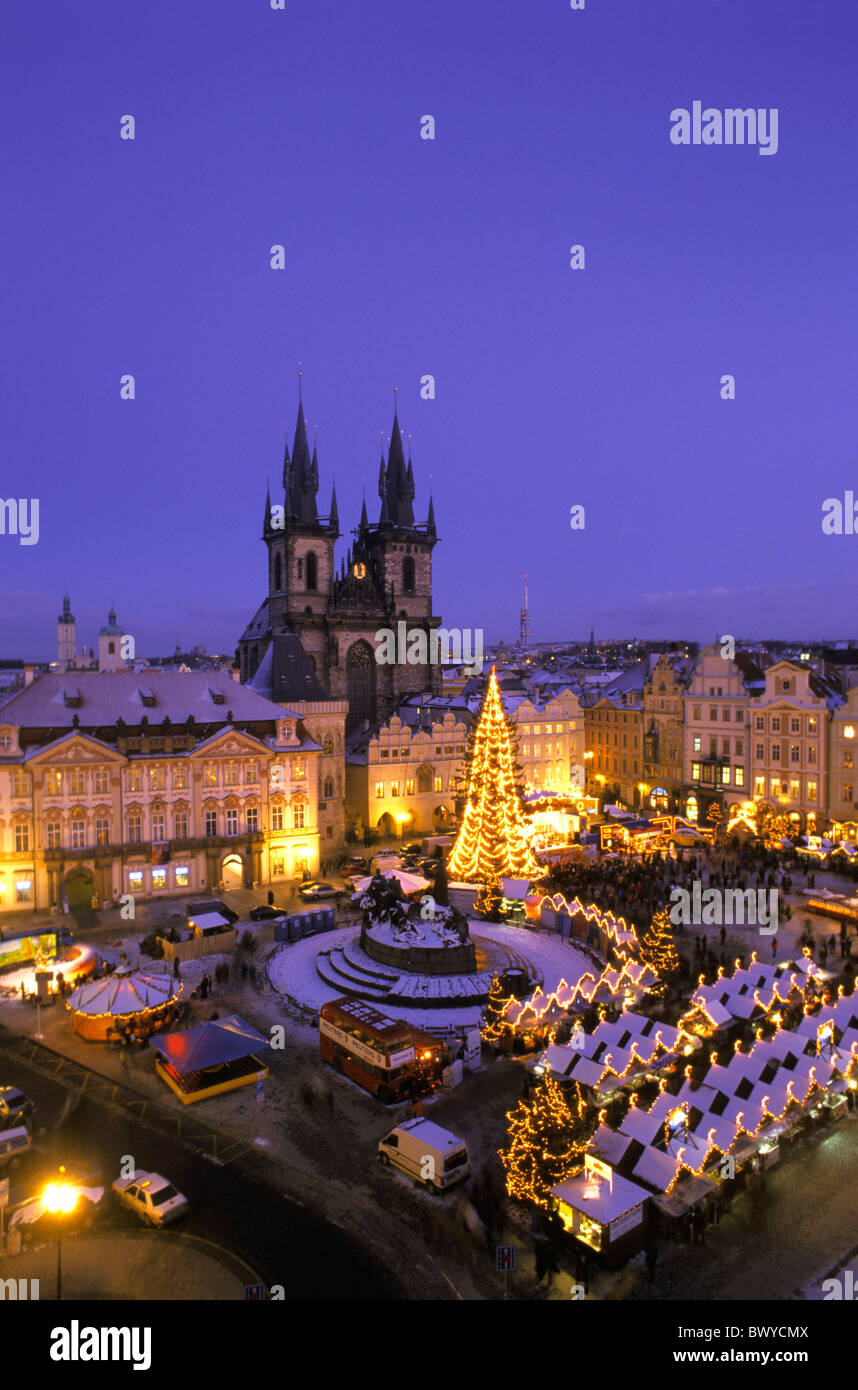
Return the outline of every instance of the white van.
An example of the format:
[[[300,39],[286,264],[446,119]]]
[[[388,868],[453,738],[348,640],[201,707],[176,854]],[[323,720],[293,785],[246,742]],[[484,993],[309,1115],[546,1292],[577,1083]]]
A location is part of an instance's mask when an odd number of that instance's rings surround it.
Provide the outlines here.
[[[402,858],[400,854],[394,851],[381,851],[371,859],[370,872],[372,874],[379,872],[383,874],[388,870],[401,868]]]
[[[31,1147],[32,1142],[30,1134],[25,1126],[0,1131],[0,1166],[28,1151]]]
[[[470,1175],[470,1160],[466,1142],[428,1119],[419,1117],[404,1122],[392,1130],[378,1144],[379,1158],[383,1164],[393,1164],[435,1193],[446,1189]]]

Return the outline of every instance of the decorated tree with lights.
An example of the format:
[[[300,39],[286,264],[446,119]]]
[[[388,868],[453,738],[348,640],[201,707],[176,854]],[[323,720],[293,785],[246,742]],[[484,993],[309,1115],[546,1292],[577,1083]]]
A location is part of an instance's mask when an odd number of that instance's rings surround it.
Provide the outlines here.
[[[673,936],[673,930],[668,908],[655,912],[649,929],[644,932],[640,940],[640,947],[643,961],[654,969],[663,983],[667,985],[678,969],[680,963]]]
[[[495,672],[493,667],[466,760],[467,797],[462,825],[448,862],[449,875],[464,881],[484,883],[488,904],[493,899],[492,884],[504,877],[530,879],[540,872],[524,835],[523,787],[515,753],[515,737],[502,705]]]
[[[713,831],[713,842],[717,845],[722,845],[725,838],[725,828],[722,808],[718,802],[713,802],[709,807],[706,818]]]
[[[498,975],[492,979],[481,1031],[482,1039],[491,1044],[497,1044],[509,1030],[509,1025],[502,1021],[508,999],[503,994]]]
[[[531,1099],[520,1101],[516,1109],[507,1113],[508,1127],[507,1146],[498,1152],[506,1174],[507,1191],[510,1196],[549,1209],[551,1205],[549,1195],[551,1188],[576,1174],[582,1167],[584,1154],[595,1130],[598,1118],[585,1107],[579,1086],[575,1083],[575,1098],[568,1102],[559,1084],[547,1075]]]

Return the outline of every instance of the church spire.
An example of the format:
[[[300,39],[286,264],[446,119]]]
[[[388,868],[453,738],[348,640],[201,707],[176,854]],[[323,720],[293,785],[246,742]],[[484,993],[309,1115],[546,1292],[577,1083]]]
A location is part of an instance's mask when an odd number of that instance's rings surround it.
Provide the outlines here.
[[[271,509],[270,486],[270,477],[267,483],[265,508],[263,530],[263,536],[268,534],[271,524]]]
[[[332,483],[332,489],[329,519],[329,525],[334,531],[337,537],[340,535],[339,526],[338,509],[335,485],[335,480]]]
[[[298,414],[289,472],[290,484],[286,499],[286,515],[303,524],[316,525],[318,521],[315,497],[318,490],[318,469],[316,455],[310,456],[303,402],[299,401]]]

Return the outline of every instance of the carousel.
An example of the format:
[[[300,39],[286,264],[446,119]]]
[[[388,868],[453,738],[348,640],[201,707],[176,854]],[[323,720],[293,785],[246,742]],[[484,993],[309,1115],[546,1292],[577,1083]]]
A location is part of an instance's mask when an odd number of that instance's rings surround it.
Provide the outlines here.
[[[86,983],[69,995],[66,1004],[74,1014],[73,1030],[86,1040],[109,1041],[124,1033],[142,1038],[165,1027],[183,990],[182,983],[168,975],[151,973],[122,967],[108,977]]]

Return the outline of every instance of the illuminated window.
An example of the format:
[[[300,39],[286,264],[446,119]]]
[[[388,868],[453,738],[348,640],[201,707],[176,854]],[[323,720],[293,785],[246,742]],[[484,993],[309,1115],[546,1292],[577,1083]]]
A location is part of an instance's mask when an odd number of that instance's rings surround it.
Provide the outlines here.
[[[103,794],[109,792],[109,770],[105,768],[97,768],[94,773],[94,791],[99,794]]]
[[[189,886],[189,871],[187,866],[175,866],[174,873],[176,887],[184,888]]]
[[[376,799],[384,799],[384,783],[380,782],[375,783],[375,795]]]
[[[155,767],[150,770],[150,789],[153,791],[159,791],[164,790],[165,784],[165,772],[163,767]]]
[[[14,773],[13,782],[13,795],[17,797],[23,797],[29,795],[30,787],[29,774],[25,771],[16,769]]]
[[[808,717],[807,723],[808,727],[808,733],[815,735],[818,731],[818,719],[815,717]]]
[[[692,780],[699,781],[700,779],[700,772],[701,766],[699,762],[692,762],[692,768],[691,772]]]
[[[152,886],[153,890],[165,889],[166,885],[166,869],[162,867],[153,867],[152,872]]]
[[[734,779],[736,787],[744,787],[744,768],[738,765],[734,770]]]
[[[780,778],[770,778],[770,794],[772,798],[776,798],[780,796]]]
[[[61,826],[59,821],[48,821],[45,827],[45,842],[47,848],[61,848]]]
[[[26,902],[31,900],[32,886],[32,880],[22,878],[16,880],[16,902]]]
[[[83,795],[86,790],[86,778],[85,771],[81,769],[72,769],[69,774],[69,790],[72,795]]]
[[[701,718],[702,710],[702,706],[693,706],[693,719],[699,721]]]
[[[801,798],[800,789],[800,781],[796,779],[791,779],[789,783],[789,799],[794,802],[798,802]]]
[[[128,816],[128,839],[130,843],[138,843],[142,841],[142,820],[139,813],[133,813]]]
[[[397,779],[391,782],[391,793],[390,791],[391,798],[398,798],[400,795],[400,783]]]
[[[186,789],[188,785],[188,770],[186,764],[179,764],[174,767],[173,772],[173,786],[177,789]]]
[[[764,777],[756,777],[754,781],[754,798],[762,798],[765,794],[765,782]]]
[[[817,750],[815,746],[809,746],[807,750],[807,760],[809,764],[817,764]]]
[[[843,767],[849,769],[853,768],[853,753],[850,751],[844,751],[843,758]]]
[[[302,803],[298,803],[294,806],[293,815],[293,825],[295,829],[304,828],[305,822],[305,808]]]
[[[414,796],[415,792],[415,782],[413,778],[406,781],[406,796]]]
[[[19,853],[24,852],[28,852],[30,848],[30,838],[29,825],[25,823],[19,823],[15,825],[15,851]]]
[[[807,786],[807,800],[814,803],[817,799],[817,783],[814,781],[808,781]]]
[[[225,815],[225,833],[228,837],[238,834],[238,813],[236,808],[231,808],[226,810]]]
[[[730,784],[731,778],[731,768],[728,766],[721,766],[721,777],[722,783],[726,785]]]
[[[848,803],[853,803],[853,784],[844,784],[843,789],[843,800]]]
[[[218,785],[218,771],[216,766],[210,765],[206,765],[204,772],[204,784],[208,787],[214,787]]]
[[[231,762],[226,765],[224,769],[224,785],[229,786],[233,786],[238,785],[239,779],[239,768],[237,763]]]
[[[143,883],[143,872],[139,870],[129,870],[128,875],[129,888],[133,891],[142,889]]]
[[[693,747],[692,751],[699,753],[701,750],[701,746],[702,742],[700,736],[695,736],[693,739]]]
[[[854,739],[855,735],[855,731],[853,726],[847,725],[844,729],[843,734],[844,738],[849,739]]]
[[[109,820],[105,817],[98,817],[95,822],[96,845],[104,846],[109,844]]]
[[[251,785],[256,785],[259,781],[259,769],[257,760],[251,760],[245,764],[244,779],[246,784]]]

